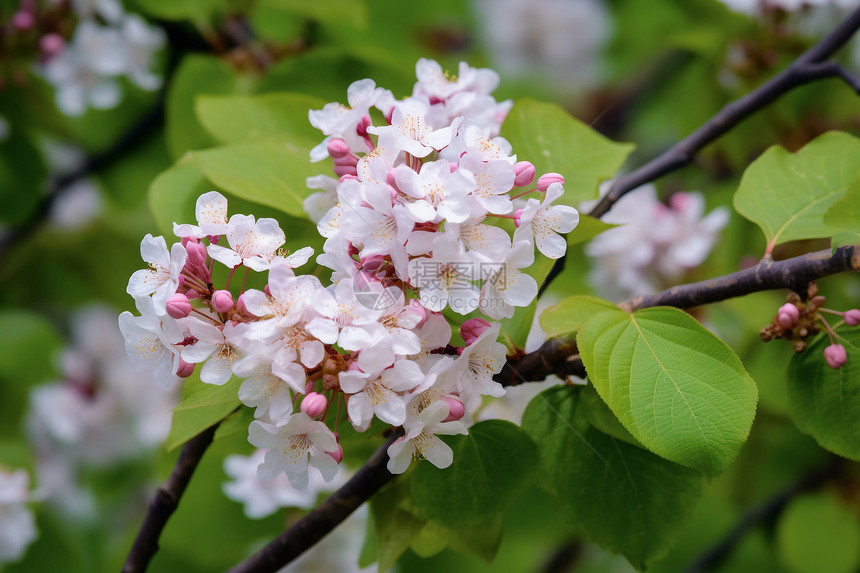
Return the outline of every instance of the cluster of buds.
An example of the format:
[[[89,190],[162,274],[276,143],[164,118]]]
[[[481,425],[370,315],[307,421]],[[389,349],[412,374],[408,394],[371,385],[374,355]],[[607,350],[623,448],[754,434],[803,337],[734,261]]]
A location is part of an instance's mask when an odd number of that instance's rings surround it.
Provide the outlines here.
[[[137,14],[126,13],[118,0],[96,0],[47,3],[43,6],[35,0],[22,0],[8,23],[0,23],[0,51],[8,47],[12,79],[20,85],[27,79],[26,70],[36,61],[38,73],[54,86],[57,105],[61,112],[70,116],[82,115],[87,108],[104,109],[115,107],[121,101],[122,89],[119,80],[123,76],[141,89],[152,90],[161,87],[161,78],[151,71],[153,55],[165,45],[165,36],[160,28],[151,26]],[[2,88],[4,74],[0,73],[0,88]]]
[[[786,298],[787,302],[781,306],[772,322],[764,326],[758,334],[765,343],[777,338],[782,338],[791,341],[795,353],[803,352],[807,346],[806,338],[819,333],[823,327],[832,343],[824,349],[824,358],[830,368],[839,369],[847,362],[847,354],[843,345],[837,343],[838,336],[823,316],[822,313],[840,316],[848,326],[860,326],[860,310],[836,311],[822,307],[827,298],[819,294],[816,283],[810,283],[807,290],[807,302],[803,301],[797,293],[790,293]]]
[[[453,452],[437,435],[465,432],[484,396],[503,396],[504,388],[493,379],[505,363],[507,348],[497,341],[501,324],[487,320],[508,317],[534,300],[538,290],[535,279],[521,271],[534,262],[535,248],[552,259],[563,256],[567,242],[558,234],[572,231],[579,219],[575,208],[552,204],[563,194],[564,179],[556,173],[536,177],[534,165],[516,158],[509,143],[497,135],[510,103],[498,103],[490,94],[498,82],[496,73],[461,64],[458,79],[447,75],[436,62],[421,59],[417,66],[418,80],[412,96],[399,101],[369,80],[356,81],[348,90],[349,107],[334,103],[309,113],[311,121],[327,138],[311,153],[314,161],[332,155],[336,177],[310,177],[308,187],[325,190],[309,197],[305,205],[326,241],[317,262],[333,271],[327,288],[315,275],[296,275],[294,269],[306,263],[313,252],[308,246],[288,256],[279,250],[286,239],[276,220],[236,214],[228,217],[227,199],[215,191],[201,195],[196,205],[197,224],[173,225],[179,240],[169,250],[163,237],[146,236],[140,251],[149,268],[135,272],[127,286],[142,316],[123,313],[119,321],[131,357],[150,366],[161,380],[191,375],[199,363],[202,382],[222,385],[234,376],[242,379],[238,399],[255,410],[248,441],[265,451],[257,473],[263,480],[285,473],[294,488],[308,485],[308,464],[318,469],[326,481],[333,479],[343,455],[337,432],[340,405],[345,404],[349,422],[361,433],[376,419],[402,429],[403,436],[389,447],[389,471],[400,474],[418,457],[442,468],[452,464]],[[236,288],[235,271],[268,273],[265,290]],[[447,308],[457,314],[480,313],[460,323],[461,345],[452,339],[452,324],[441,312]],[[215,287],[212,273],[216,262],[230,269],[225,285]],[[373,125],[369,112],[375,106],[385,119],[384,125]]]

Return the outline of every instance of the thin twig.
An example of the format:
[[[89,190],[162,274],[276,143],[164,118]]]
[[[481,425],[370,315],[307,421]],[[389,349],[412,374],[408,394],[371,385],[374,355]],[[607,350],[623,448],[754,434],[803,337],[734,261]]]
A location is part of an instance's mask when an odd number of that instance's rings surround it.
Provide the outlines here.
[[[841,77],[857,92],[858,81],[843,68],[835,63],[823,64],[831,55],[849,40],[860,26],[860,8],[857,8],[831,33],[799,57],[784,70],[747,95],[728,104],[697,130],[654,159],[615,181],[610,190],[588,214],[594,217],[601,217],[625,194],[645,183],[652,181],[691,163],[699,150],[712,142],[754,113],[771,103],[794,88],[827,77]]]
[[[176,508],[202,456],[213,440],[219,422],[194,437],[184,444],[177,462],[165,484],[158,489],[149,504],[147,513],[124,565],[121,573],[141,573],[145,571],[159,547],[158,540],[168,520]]]
[[[387,449],[396,439],[402,436],[402,432],[395,432],[369,459],[366,463],[349,481],[313,510],[307,514],[278,537],[249,558],[230,569],[228,573],[275,573],[329,533],[355,510],[395,477],[386,467],[388,459]]]
[[[834,457],[832,463],[826,467],[814,469],[789,486],[772,497],[760,506],[752,508],[744,514],[728,534],[685,569],[685,573],[704,573],[717,567],[729,556],[736,546],[750,530],[763,523],[771,522],[777,518],[791,500],[803,493],[819,489],[829,482],[838,477],[844,465],[843,460]]]

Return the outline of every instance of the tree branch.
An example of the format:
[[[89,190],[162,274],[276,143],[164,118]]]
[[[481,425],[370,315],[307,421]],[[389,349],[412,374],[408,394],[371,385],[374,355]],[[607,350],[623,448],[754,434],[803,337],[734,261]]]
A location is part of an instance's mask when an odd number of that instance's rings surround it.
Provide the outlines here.
[[[343,486],[335,492],[326,500],[293,525],[278,537],[249,558],[230,569],[228,573],[274,573],[297,557],[330,532],[362,504],[397,476],[388,471],[386,465],[388,460],[387,449],[398,438],[402,436],[402,432],[395,432],[369,459],[365,465]]]
[[[722,108],[719,112],[694,132],[654,159],[615,181],[610,190],[588,214],[600,218],[624,195],[643,184],[652,181],[691,163],[699,150],[715,140],[748,117],[794,88],[825,77],[841,77],[857,92],[857,80],[836,63],[821,64],[850,39],[860,26],[860,8],[857,8],[831,33],[799,57],[784,70],[752,92]]]
[[[683,309],[720,301],[761,291],[786,288],[798,292],[805,292],[809,282],[831,275],[846,271],[860,272],[860,252],[854,245],[836,248],[833,252],[828,249],[780,261],[763,262],[754,267],[713,279],[674,287],[656,294],[636,297],[617,304],[621,308],[629,312],[639,309],[656,306],[670,306]],[[509,358],[502,371],[493,378],[504,386],[510,386],[532,381],[541,381],[551,374],[584,377],[586,373],[574,341],[553,338],[548,340],[535,352]]]
[[[158,540],[168,520],[176,508],[202,456],[212,441],[220,421],[191,439],[183,445],[177,462],[165,484],[158,489],[149,504],[147,513],[124,565],[121,573],[141,573],[145,571],[159,547]]]
[[[775,520],[781,513],[792,499],[803,493],[819,489],[827,483],[839,476],[844,465],[843,460],[834,457],[832,463],[826,467],[814,469],[786,488],[775,495],[763,504],[746,512],[731,531],[715,545],[708,550],[685,569],[685,573],[704,573],[717,567],[730,555],[734,548],[750,530],[762,523]]]

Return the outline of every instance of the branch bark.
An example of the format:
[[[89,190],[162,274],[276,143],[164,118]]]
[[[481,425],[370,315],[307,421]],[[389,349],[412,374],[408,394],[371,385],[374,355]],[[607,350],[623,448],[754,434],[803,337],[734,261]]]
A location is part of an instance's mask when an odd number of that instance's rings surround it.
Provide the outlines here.
[[[145,571],[159,547],[158,540],[168,520],[176,508],[202,456],[213,440],[219,422],[199,434],[184,444],[177,462],[165,484],[158,489],[149,504],[147,513],[123,567],[122,573],[141,573]]]
[[[403,433],[395,432],[369,459],[365,465],[343,486],[322,503],[274,540],[250,557],[233,568],[227,573],[274,573],[297,557],[330,532],[362,504],[397,476],[388,471],[386,465],[388,460],[387,449]]]

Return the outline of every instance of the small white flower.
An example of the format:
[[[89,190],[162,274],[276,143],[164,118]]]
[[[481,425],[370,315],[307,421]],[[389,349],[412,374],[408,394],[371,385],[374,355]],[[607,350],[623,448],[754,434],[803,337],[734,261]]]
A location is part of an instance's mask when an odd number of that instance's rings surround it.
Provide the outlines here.
[[[548,188],[542,203],[533,197],[529,199],[520,217],[519,226],[514,234],[514,242],[525,240],[531,242],[533,239],[539,251],[549,258],[558,259],[564,255],[567,245],[565,239],[557,233],[569,233],[576,227],[579,221],[579,213],[572,207],[564,205],[551,205],[554,201],[563,195],[563,187],[561,183],[554,183]]]
[[[29,487],[29,478],[26,470],[6,471],[0,467],[0,565],[7,562],[17,561],[22,558],[28,546],[36,539],[37,535],[33,513],[26,504],[30,496]]]
[[[232,269],[242,264],[256,271],[268,270],[277,250],[285,241],[285,237],[276,220],[269,218],[257,220],[251,215],[236,214],[231,217],[227,225],[226,234],[230,249],[216,244],[210,244],[207,250],[211,257]]]
[[[151,372],[158,383],[166,387],[171,385],[175,379],[180,362],[180,354],[176,346],[185,338],[173,318],[157,316],[152,306],[151,298],[137,299],[142,316],[134,316],[129,312],[123,312],[119,317],[119,327],[125,339],[127,353],[134,364]]]
[[[175,243],[168,252],[165,240],[162,236],[157,237],[147,234],[142,241],[140,249],[142,259],[149,264],[150,268],[137,271],[130,277],[127,288],[127,293],[136,298],[152,295],[152,300],[155,312],[160,315],[166,314],[166,305],[168,300],[176,291],[179,285],[179,276],[187,260],[187,252],[181,243]]]
[[[450,447],[437,437],[437,435],[463,434],[467,433],[464,425],[458,421],[443,422],[449,415],[448,405],[443,402],[435,402],[414,416],[409,416],[403,426],[406,434],[394,442],[387,450],[389,458],[387,465],[388,470],[393,474],[403,474],[415,458],[428,460],[435,466],[441,469],[449,467],[453,461],[453,452]]]

